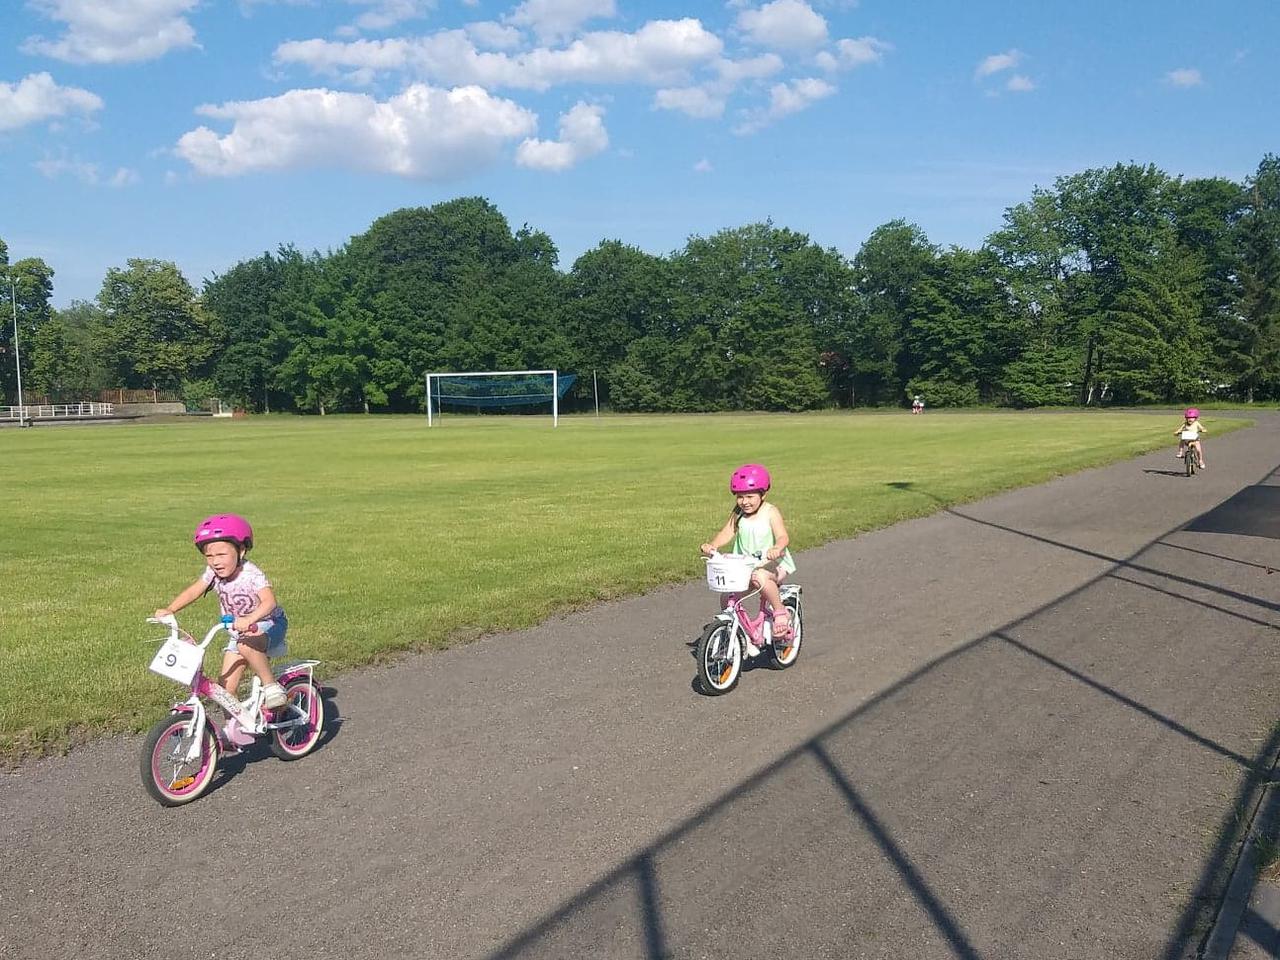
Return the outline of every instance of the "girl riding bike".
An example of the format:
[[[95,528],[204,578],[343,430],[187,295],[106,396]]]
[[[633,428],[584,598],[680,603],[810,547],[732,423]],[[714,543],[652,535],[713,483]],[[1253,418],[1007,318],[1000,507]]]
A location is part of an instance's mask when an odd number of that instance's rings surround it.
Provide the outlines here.
[[[271,585],[263,571],[245,558],[253,543],[253,531],[247,520],[237,515],[225,514],[208,517],[197,526],[193,539],[196,548],[204,556],[207,566],[201,576],[173,599],[167,607],[155,610],[155,618],[170,616],[206,594],[212,588],[218,595],[222,613],[234,618],[232,627],[239,635],[225,646],[219,683],[234,695],[246,668],[251,668],[263,683],[263,705],[268,708],[283,707],[287,702],[285,691],[275,678],[269,665],[269,658],[284,654],[287,622],[283,608],[278,605]]]
[[[702,544],[700,549],[704,556],[710,556],[727,544],[733,543],[731,553],[756,555],[762,558],[752,575],[752,586],[760,590],[762,599],[773,612],[773,630],[775,635],[785,638],[790,634],[790,614],[781,601],[779,586],[788,575],[796,573],[796,566],[788,549],[789,537],[780,510],[771,504],[765,503],[765,497],[771,485],[771,478],[766,468],[757,464],[747,464],[735,470],[731,477],[730,488],[735,497],[736,505],[726,523],[711,541]],[[761,649],[748,640],[745,651],[750,658],[758,655]]]
[[[1196,408],[1190,407],[1185,410],[1183,425],[1174,433],[1180,440],[1178,451],[1176,456],[1180,458],[1184,457],[1190,449],[1198,459],[1200,469],[1205,469],[1205,464],[1202,443],[1199,438],[1207,432],[1199,420],[1200,411]]]

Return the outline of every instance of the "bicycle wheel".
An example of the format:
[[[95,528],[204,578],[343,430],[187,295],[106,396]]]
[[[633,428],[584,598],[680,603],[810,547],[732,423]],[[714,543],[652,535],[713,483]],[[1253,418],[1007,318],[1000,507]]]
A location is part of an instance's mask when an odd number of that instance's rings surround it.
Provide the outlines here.
[[[1193,476],[1196,469],[1196,455],[1193,449],[1189,445],[1184,455],[1185,473],[1187,477]]]
[[[790,597],[782,602],[791,614],[791,636],[784,640],[775,637],[772,641],[770,667],[779,670],[786,669],[794,664],[798,658],[803,638],[803,624],[802,607],[799,597]]]
[[[215,737],[207,725],[193,735],[200,738],[200,752],[194,760],[187,761],[186,755],[191,745],[191,738],[185,730],[191,716],[186,714],[171,714],[152,728],[145,741],[141,756],[141,774],[144,787],[152,797],[164,806],[177,806],[193,801],[205,792],[212,781],[219,760]]]
[[[733,637],[728,625],[720,620],[707,625],[697,645],[696,652],[699,683],[706,694],[717,696],[730,692],[736,685],[741,674],[742,652],[740,641]]]
[[[300,716],[305,717],[305,723],[274,731],[271,743],[271,751],[279,758],[286,761],[298,759],[305,756],[313,750],[322,735],[324,719],[324,703],[319,686],[310,679],[300,677],[285,686],[288,705],[275,711],[273,715],[282,721]]]

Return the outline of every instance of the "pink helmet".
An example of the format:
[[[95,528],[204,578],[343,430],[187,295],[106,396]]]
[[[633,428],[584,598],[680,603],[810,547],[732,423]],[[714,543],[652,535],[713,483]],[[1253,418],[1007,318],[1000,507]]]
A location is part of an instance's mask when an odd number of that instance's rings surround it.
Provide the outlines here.
[[[1185,419],[1198,419],[1200,415],[1198,408],[1190,407],[1185,410]]]
[[[735,470],[731,477],[730,484],[730,491],[736,494],[740,493],[757,492],[763,493],[771,487],[771,479],[768,471],[764,466],[756,464],[746,464]]]
[[[197,526],[193,539],[197,550],[202,550],[203,546],[209,543],[223,541],[232,543],[247,551],[253,547],[253,533],[251,525],[243,517],[232,514],[221,514],[211,516],[201,521]]]

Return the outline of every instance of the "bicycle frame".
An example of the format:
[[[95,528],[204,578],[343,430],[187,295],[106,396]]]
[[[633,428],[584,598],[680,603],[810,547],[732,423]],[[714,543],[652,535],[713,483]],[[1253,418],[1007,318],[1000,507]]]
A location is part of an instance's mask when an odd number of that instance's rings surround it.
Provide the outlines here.
[[[258,676],[253,677],[250,698],[246,703],[241,703],[232,692],[206,677],[201,666],[196,671],[190,685],[192,695],[184,701],[174,704],[170,712],[192,714],[184,728],[184,738],[190,740],[185,760],[192,763],[200,756],[201,742],[198,732],[208,726],[214,734],[220,752],[240,749],[262,734],[303,724],[308,720],[293,704],[272,711],[262,708],[262,685]],[[222,621],[212,627],[198,644],[192,635],[178,627],[176,619],[170,616],[159,619],[149,618],[149,622],[161,623],[169,627],[170,635],[165,640],[177,639],[195,646],[203,652],[218,633],[224,629],[234,640],[238,634]],[[223,729],[209,722],[204,702],[206,697],[215,701],[249,739],[239,744]],[[313,669],[321,661],[305,660],[291,664],[276,677],[282,685],[304,676],[313,683]],[[274,715],[287,713],[294,715],[286,720],[275,720]]]

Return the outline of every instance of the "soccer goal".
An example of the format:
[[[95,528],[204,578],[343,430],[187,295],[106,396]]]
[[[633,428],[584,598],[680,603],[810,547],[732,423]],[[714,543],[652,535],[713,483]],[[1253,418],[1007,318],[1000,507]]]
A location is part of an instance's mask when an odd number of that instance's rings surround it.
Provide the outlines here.
[[[559,401],[576,379],[576,374],[561,375],[555,370],[522,370],[512,371],[430,373],[426,375],[426,401],[428,426],[434,426],[446,406],[481,411],[486,409],[549,406],[554,426],[558,426]]]

